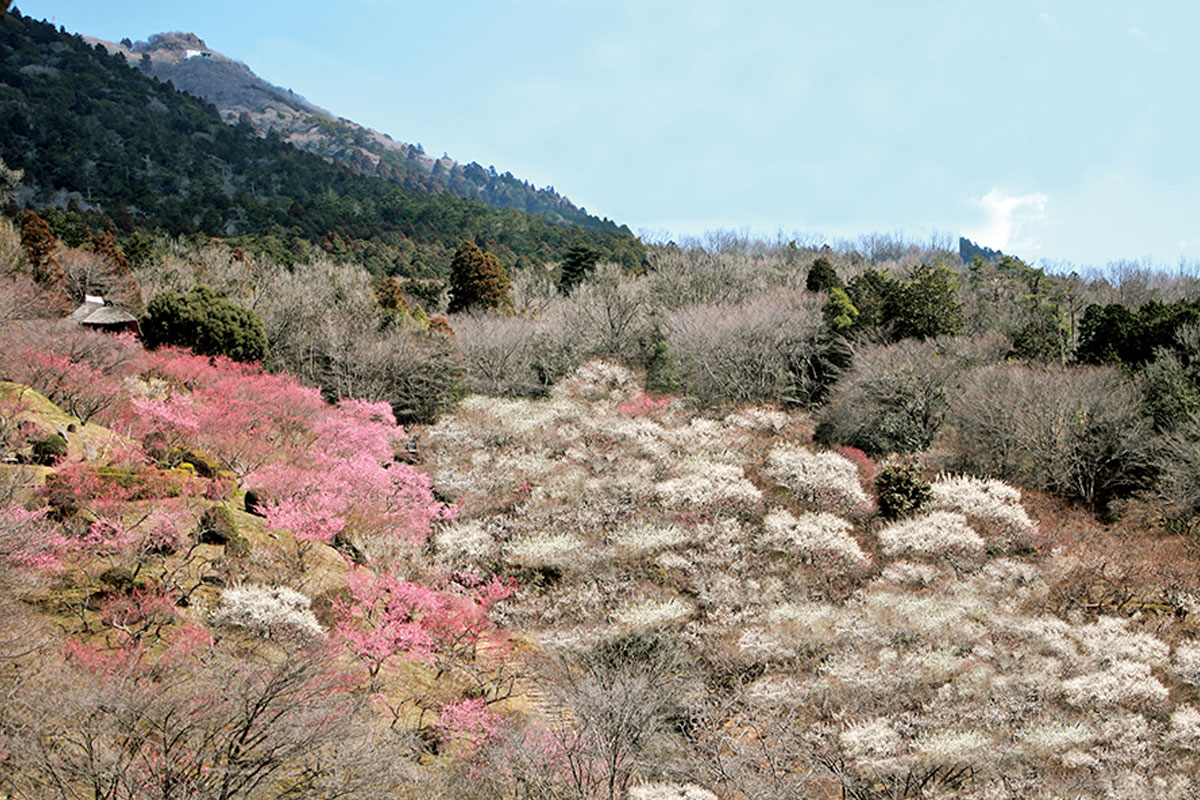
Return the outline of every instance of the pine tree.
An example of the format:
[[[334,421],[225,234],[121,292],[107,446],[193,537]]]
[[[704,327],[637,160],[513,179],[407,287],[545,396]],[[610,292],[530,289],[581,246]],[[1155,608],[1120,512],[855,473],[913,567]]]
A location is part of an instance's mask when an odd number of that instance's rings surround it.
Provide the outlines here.
[[[460,245],[451,262],[449,311],[453,313],[474,308],[479,309],[503,308],[511,306],[511,281],[506,271],[495,256],[482,250],[473,243],[468,241]]]
[[[585,244],[579,243],[572,246],[565,255],[562,263],[558,285],[561,292],[568,294],[594,270],[602,255],[601,252]]]
[[[823,257],[818,257],[811,266],[807,276],[806,289],[813,292],[828,291],[835,288],[844,288],[844,284],[829,260]]]

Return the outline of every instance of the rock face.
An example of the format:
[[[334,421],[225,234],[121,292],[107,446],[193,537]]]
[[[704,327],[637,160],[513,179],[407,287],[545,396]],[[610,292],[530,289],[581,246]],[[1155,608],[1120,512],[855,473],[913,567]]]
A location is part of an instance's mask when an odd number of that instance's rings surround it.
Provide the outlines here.
[[[260,136],[277,135],[294,146],[345,166],[362,175],[385,178],[409,190],[424,193],[445,191],[501,208],[510,208],[589,228],[618,230],[614,224],[591,216],[549,187],[540,189],[508,173],[498,174],[473,162],[465,165],[448,157],[430,158],[420,146],[396,141],[389,136],[337,116],[288,89],[275,86],[257,76],[246,64],[209,49],[204,41],[194,33],[175,32],[152,35],[148,41],[114,43],[86,36],[88,43],[103,45],[111,53],[118,53],[150,75],[213,104],[227,123],[251,126]]]

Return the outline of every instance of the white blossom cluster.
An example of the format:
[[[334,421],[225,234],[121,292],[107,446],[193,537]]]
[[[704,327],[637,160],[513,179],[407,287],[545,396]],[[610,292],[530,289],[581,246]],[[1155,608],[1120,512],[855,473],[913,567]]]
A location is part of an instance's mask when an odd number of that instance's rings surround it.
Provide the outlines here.
[[[664,524],[646,524],[642,523],[624,527],[615,534],[614,540],[617,545],[632,550],[642,552],[651,552],[675,547],[688,541],[690,534],[688,530],[678,525]]]
[[[488,520],[474,519],[454,523],[435,532],[433,539],[435,549],[442,555],[453,563],[479,563],[495,556],[499,546],[489,527]]]
[[[670,626],[686,619],[694,613],[692,606],[680,598],[650,598],[625,604],[618,609],[614,616],[616,622],[625,627],[636,630],[646,630]]]
[[[311,610],[311,601],[303,594],[287,587],[248,584],[224,589],[218,606],[211,616],[212,625],[239,627],[266,638],[270,638],[291,633],[314,638],[322,635],[324,631]]]
[[[959,512],[937,511],[930,514],[894,523],[879,532],[879,540],[885,553],[890,556],[942,556],[976,558],[982,555],[985,544],[983,540],[969,525],[965,516]]]
[[[954,765],[977,762],[987,757],[994,738],[978,730],[940,730],[923,736],[914,743],[914,749],[925,761],[936,764]]]
[[[747,407],[731,413],[725,417],[725,422],[729,425],[758,433],[775,434],[783,430],[790,421],[790,417],[785,413],[775,409],[755,407]]]
[[[1200,642],[1190,641],[1181,644],[1177,647],[1171,667],[1174,674],[1182,681],[1195,687],[1200,687]]]
[[[655,484],[655,492],[666,509],[680,511],[718,511],[731,506],[742,507],[752,506],[761,501],[761,491],[748,480],[741,466],[694,459],[687,464],[687,473]]]
[[[1079,722],[1064,722],[1054,720],[1026,726],[1016,733],[1017,740],[1024,746],[1035,752],[1050,752],[1057,753],[1070,749],[1088,745],[1096,739],[1097,733],[1092,726]]]
[[[840,734],[840,742],[850,756],[859,761],[872,762],[891,757],[897,754],[903,746],[903,739],[887,719],[878,717],[872,719],[862,720],[853,724]]]
[[[1158,707],[1166,702],[1170,691],[1151,673],[1151,666],[1141,662],[1121,659],[1112,661],[1104,670],[1083,674],[1062,684],[1068,701],[1071,705],[1103,708],[1113,706]]]
[[[998,481],[943,476],[933,484],[933,501],[924,516],[886,525],[862,514],[867,499],[852,461],[809,445],[804,416],[765,409],[738,410],[719,420],[700,418],[684,402],[650,403],[627,370],[594,364],[539,401],[469,400],[422,439],[435,485],[461,488],[467,511],[437,534],[434,548],[451,562],[561,567],[563,576],[516,595],[506,606],[507,619],[541,643],[569,641],[582,650],[605,632],[674,628],[682,641],[759,674],[739,698],[766,723],[786,718],[805,743],[825,741],[825,755],[844,759],[845,772],[868,794],[882,796],[930,766],[973,770],[972,784],[958,791],[932,786],[927,796],[1162,798],[1200,797],[1200,707],[1191,688],[1200,685],[1200,645],[1172,620],[1098,616],[1091,609],[1060,610],[1060,590],[1079,562],[1068,548],[1049,556],[1013,545],[1036,530],[1015,489]],[[630,789],[629,800],[713,800],[710,791],[689,785],[647,783]],[[802,508],[763,507],[771,483],[793,492]],[[797,560],[819,567],[797,570]]]
[[[870,559],[851,534],[853,527],[848,521],[826,512],[802,514],[798,519],[785,510],[777,509],[767,514],[764,523],[768,542],[774,547],[792,553],[806,563],[843,569],[862,568],[869,565]]]
[[[564,569],[580,563],[580,555],[585,547],[585,542],[579,537],[570,533],[559,533],[543,531],[525,536],[510,543],[508,550],[508,556],[513,562],[527,567]]]
[[[592,402],[604,401],[619,402],[628,400],[640,393],[641,389],[633,372],[621,365],[611,361],[593,360],[583,364],[573,373],[557,383],[551,392],[551,399],[555,400],[563,397],[576,398]]]
[[[775,446],[769,453],[765,473],[772,480],[791,491],[801,500],[822,510],[846,514],[857,510],[870,501],[859,483],[858,470],[852,462],[839,454],[827,451],[815,452],[787,442]]]
[[[1200,749],[1200,711],[1194,706],[1188,705],[1181,707],[1171,714],[1170,721],[1171,730],[1170,735],[1171,740],[1178,746],[1194,750]]]
[[[695,784],[676,784],[654,783],[630,787],[628,794],[628,800],[719,800],[716,794]]]
[[[1019,490],[993,478],[988,480],[965,476],[942,476],[931,485],[931,509],[953,511],[994,523],[1008,544],[1024,540],[1036,527],[1021,503],[1021,495]]]

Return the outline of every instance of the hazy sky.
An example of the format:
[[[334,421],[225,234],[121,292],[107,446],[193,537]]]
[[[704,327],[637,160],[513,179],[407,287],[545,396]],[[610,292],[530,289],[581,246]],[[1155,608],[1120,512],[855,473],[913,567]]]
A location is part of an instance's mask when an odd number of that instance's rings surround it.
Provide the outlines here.
[[[719,226],[772,235],[781,230],[851,239],[872,231],[901,231],[913,238],[960,233],[1025,258],[1082,265],[1148,257],[1165,266],[1200,258],[1200,109],[1194,84],[1200,79],[1200,3],[1179,2],[947,2],[708,0],[346,0],[327,2],[256,0],[17,0],[21,12],[112,41],[171,30],[194,31],[212,48],[248,64],[258,75],[342,116],[465,162],[474,161],[556,189],[592,212],[650,233],[694,234]]]

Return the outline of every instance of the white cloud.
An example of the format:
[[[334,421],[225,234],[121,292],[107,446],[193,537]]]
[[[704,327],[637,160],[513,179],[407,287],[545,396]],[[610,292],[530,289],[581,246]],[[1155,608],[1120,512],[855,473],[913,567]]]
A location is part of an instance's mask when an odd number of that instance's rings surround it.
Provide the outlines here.
[[[965,231],[965,235],[978,243],[991,248],[1004,249],[1018,243],[1025,249],[1039,249],[1036,243],[1024,241],[1021,236],[1023,224],[1042,218],[1048,198],[1042,193],[1034,193],[1019,195],[1010,195],[998,188],[993,188],[978,201],[985,214],[985,219],[981,226]]]

